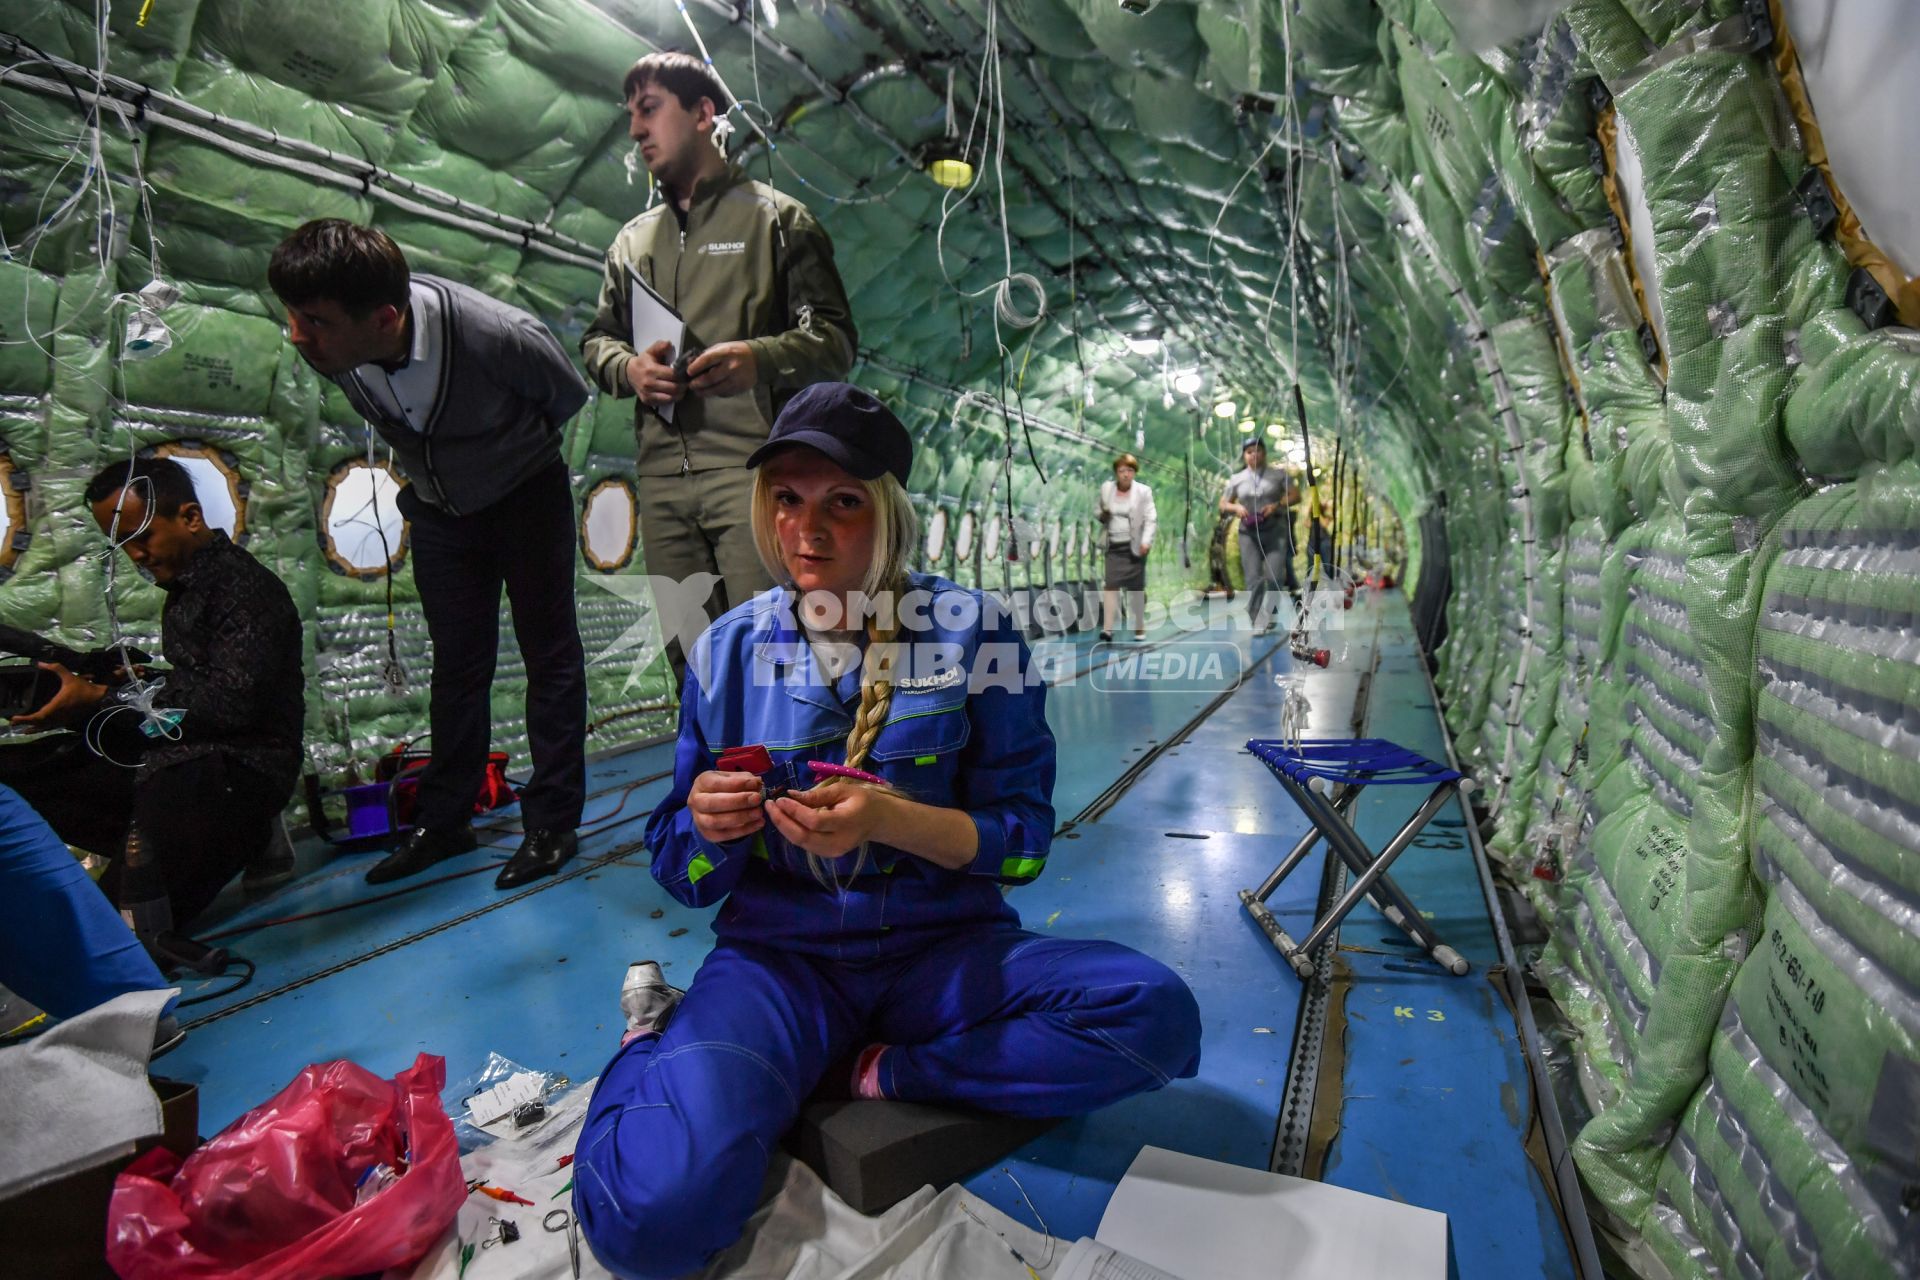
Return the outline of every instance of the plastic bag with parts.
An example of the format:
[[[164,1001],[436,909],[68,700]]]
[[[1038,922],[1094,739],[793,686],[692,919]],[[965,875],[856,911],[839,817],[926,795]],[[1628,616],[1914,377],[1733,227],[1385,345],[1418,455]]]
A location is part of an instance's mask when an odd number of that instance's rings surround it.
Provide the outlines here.
[[[106,1258],[125,1280],[286,1280],[359,1275],[412,1262],[432,1247],[467,1195],[452,1124],[438,1099],[445,1080],[444,1059],[424,1054],[389,1082],[348,1061],[309,1066],[268,1102],[247,1113],[182,1162],[164,1148],[148,1152],[118,1177],[110,1208]],[[382,1166],[400,1173],[390,1184],[356,1203],[362,1181],[377,1177]]]

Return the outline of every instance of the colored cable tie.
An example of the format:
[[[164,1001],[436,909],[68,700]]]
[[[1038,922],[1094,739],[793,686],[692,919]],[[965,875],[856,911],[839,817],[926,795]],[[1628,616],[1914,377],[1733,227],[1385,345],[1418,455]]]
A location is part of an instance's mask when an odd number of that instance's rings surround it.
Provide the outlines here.
[[[884,779],[872,773],[842,765],[818,761],[809,761],[807,766],[814,774],[817,779],[844,778],[880,786],[890,785]]]
[[[550,1201],[558,1198],[572,1189],[574,1185],[574,1179],[570,1177],[566,1183],[557,1191],[553,1195],[549,1197]]]

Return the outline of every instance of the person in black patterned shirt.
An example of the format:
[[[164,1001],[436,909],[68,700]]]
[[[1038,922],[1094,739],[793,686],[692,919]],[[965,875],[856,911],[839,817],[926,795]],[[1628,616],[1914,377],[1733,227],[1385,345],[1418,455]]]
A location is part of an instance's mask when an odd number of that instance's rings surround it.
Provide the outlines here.
[[[117,854],[134,824],[158,857],[176,927],[183,927],[208,906],[224,885],[265,849],[301,769],[304,686],[301,619],[282,580],[207,523],[185,468],[166,458],[111,465],[93,478],[83,495],[103,532],[111,532],[118,507],[118,547],[167,594],[161,621],[161,650],[168,666],[153,704],[178,720],[170,732],[149,738],[139,727],[144,717],[126,706],[133,687],[95,682],[54,663],[42,663],[60,677],[60,689],[46,706],[13,722],[25,729],[89,728],[0,749],[0,781],[20,792],[65,840],[103,854]],[[111,897],[117,894],[117,863],[100,882]],[[101,745],[107,759],[84,745],[88,735]]]

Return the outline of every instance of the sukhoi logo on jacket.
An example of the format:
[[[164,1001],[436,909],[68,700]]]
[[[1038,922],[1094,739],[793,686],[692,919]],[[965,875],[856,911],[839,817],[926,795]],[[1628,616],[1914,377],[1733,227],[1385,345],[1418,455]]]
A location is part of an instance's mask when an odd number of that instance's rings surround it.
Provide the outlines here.
[[[699,246],[698,253],[711,256],[736,255],[744,253],[746,249],[746,243],[742,241],[717,241]]]

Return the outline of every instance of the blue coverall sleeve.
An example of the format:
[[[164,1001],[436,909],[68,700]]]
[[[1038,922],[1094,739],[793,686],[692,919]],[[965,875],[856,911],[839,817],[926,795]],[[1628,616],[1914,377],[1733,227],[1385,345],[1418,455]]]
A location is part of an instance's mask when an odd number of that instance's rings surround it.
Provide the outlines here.
[[[957,769],[956,804],[973,819],[978,833],[978,851],[967,872],[1011,885],[1032,882],[1045,867],[1055,823],[1051,798],[1056,772],[1056,744],[1045,718],[1045,684],[1030,680],[1031,655],[1017,633],[1005,624],[983,635],[982,645],[1017,645],[1019,690],[1008,688],[1006,682],[987,682],[968,697],[970,732]]]
[[[651,854],[652,875],[669,893],[687,906],[702,907],[716,903],[733,890],[751,859],[754,836],[719,844],[707,839],[696,830],[687,802],[695,778],[714,767],[716,757],[708,746],[697,717],[702,695],[696,676],[689,670],[682,696],[671,792],[651,813],[644,839]]]

